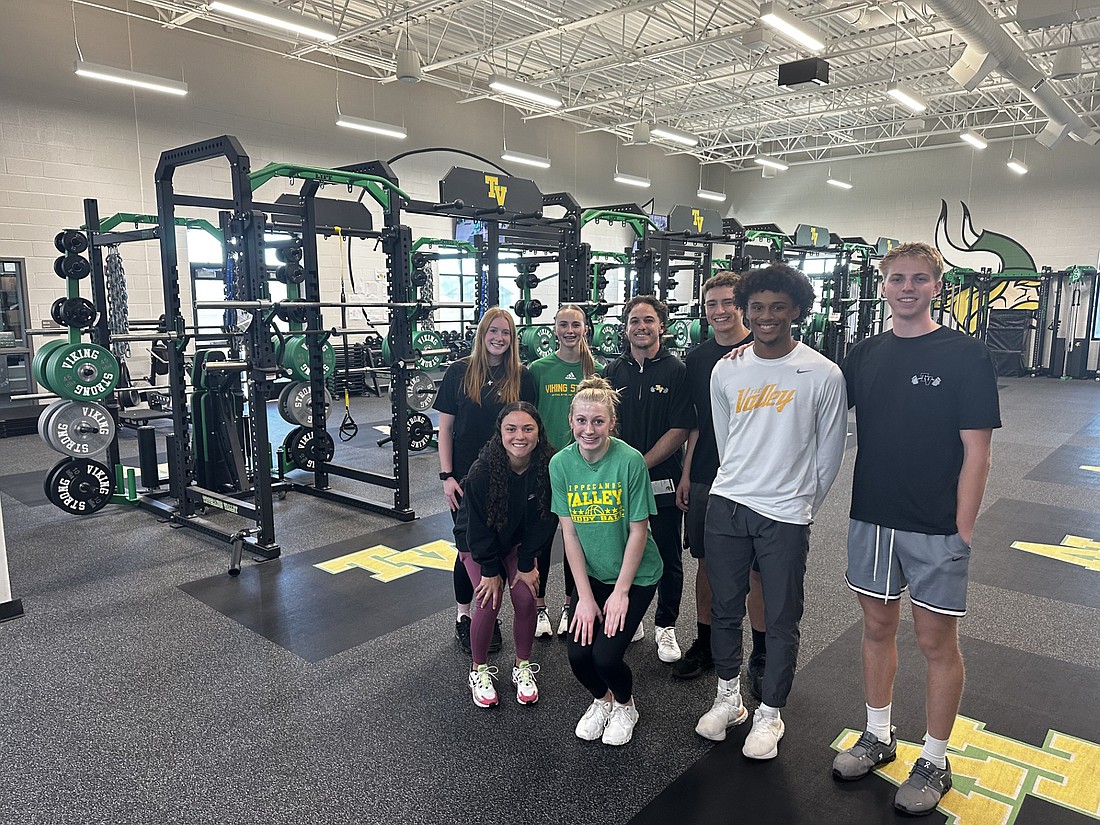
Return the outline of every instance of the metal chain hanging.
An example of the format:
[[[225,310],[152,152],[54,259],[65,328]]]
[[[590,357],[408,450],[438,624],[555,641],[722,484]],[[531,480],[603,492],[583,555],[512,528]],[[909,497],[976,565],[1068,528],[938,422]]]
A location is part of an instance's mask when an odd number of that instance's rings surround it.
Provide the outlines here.
[[[434,280],[433,263],[430,261],[426,261],[423,267],[425,275],[425,283],[420,287],[419,294],[419,301],[429,304],[434,303]],[[435,323],[433,315],[429,313],[426,317],[418,321],[418,327],[422,329],[434,329]]]
[[[130,358],[131,348],[129,342],[113,340],[114,336],[125,335],[129,333],[128,310],[128,299],[122,258],[119,252],[119,245],[109,245],[106,260],[106,278],[108,313],[108,330],[112,337],[111,351],[119,361]]]

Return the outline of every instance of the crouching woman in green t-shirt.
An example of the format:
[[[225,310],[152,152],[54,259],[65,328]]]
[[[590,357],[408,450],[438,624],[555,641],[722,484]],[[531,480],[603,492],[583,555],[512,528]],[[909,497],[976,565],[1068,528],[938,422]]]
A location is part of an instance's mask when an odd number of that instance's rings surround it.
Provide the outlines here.
[[[593,694],[594,700],[576,726],[576,736],[586,740],[600,739],[608,745],[623,745],[630,741],[638,716],[633,694],[632,673],[624,661],[625,652],[652,600],[664,568],[648,526],[649,515],[657,513],[645,460],[638,451],[611,435],[615,425],[618,396],[606,380],[597,376],[582,381],[570,407],[570,422],[575,442],[551,459],[552,510],[560,518],[567,561],[574,571],[586,570],[588,576],[576,575],[576,599],[570,628],[569,661],[576,678]]]

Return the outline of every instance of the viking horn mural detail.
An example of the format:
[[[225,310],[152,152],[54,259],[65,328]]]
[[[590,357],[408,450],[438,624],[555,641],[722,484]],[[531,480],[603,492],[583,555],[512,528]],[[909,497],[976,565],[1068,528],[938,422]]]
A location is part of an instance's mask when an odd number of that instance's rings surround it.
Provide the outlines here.
[[[983,301],[990,307],[1018,309],[1034,309],[1037,305],[1038,281],[1024,279],[1016,280],[1004,277],[1015,273],[1030,274],[1036,271],[1034,260],[1030,254],[1020,243],[1004,234],[983,230],[979,233],[974,228],[971,212],[965,202],[960,202],[962,212],[959,228],[960,243],[954,242],[948,229],[948,207],[945,200],[941,200],[941,208],[936,228],[936,245],[950,267],[970,269],[976,271],[988,269],[992,274],[1002,276],[983,288],[984,295],[972,288],[959,285],[949,288],[947,300],[950,313],[959,328],[972,334],[977,333],[980,320],[980,309]]]
[[[995,274],[1030,273],[1036,270],[1034,259],[1022,245],[1007,235],[987,230],[975,231],[970,210],[964,202],[960,202],[962,213],[960,224],[961,245],[953,241],[948,230],[948,207],[945,200],[941,200],[941,208],[936,229],[936,245],[950,266],[978,271],[987,268]]]

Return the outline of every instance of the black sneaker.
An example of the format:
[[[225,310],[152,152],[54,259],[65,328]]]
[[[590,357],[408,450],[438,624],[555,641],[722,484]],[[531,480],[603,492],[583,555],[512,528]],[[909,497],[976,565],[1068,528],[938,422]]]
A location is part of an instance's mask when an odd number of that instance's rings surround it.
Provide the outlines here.
[[[891,740],[886,743],[881,742],[876,735],[868,731],[864,731],[854,746],[837,754],[833,762],[832,774],[835,779],[842,781],[852,781],[860,779],[869,774],[879,766],[894,761],[897,754],[897,739],[895,733],[895,728],[891,727]]]
[[[764,657],[750,657],[747,668],[747,674],[749,678],[749,689],[751,694],[758,702],[762,700],[762,685],[766,661]]]
[[[490,653],[499,651],[502,645],[501,624],[499,618],[495,623],[492,637],[488,649]]]
[[[687,680],[696,678],[702,675],[705,671],[715,669],[709,642],[703,642],[697,638],[689,648],[685,655],[671,666],[671,674],[676,678]]]
[[[944,770],[939,769],[926,759],[918,758],[907,780],[895,791],[894,807],[903,813],[915,816],[922,816],[932,813],[937,807],[941,799],[952,788],[952,776],[949,760]]]
[[[460,644],[465,653],[471,654],[471,617],[463,615],[456,621],[455,628],[455,638]]]

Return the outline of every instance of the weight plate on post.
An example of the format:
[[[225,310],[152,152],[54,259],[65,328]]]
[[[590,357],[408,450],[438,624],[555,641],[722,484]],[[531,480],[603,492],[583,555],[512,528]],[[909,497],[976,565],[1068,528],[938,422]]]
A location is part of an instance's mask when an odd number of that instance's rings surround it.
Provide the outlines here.
[[[283,366],[290,370],[298,380],[305,381],[310,380],[309,361],[309,347],[307,335],[294,335],[287,338],[282,360]],[[322,346],[321,353],[324,379],[330,377],[335,370],[336,358],[335,351],[331,343],[327,340]]]
[[[91,264],[87,259],[75,254],[66,254],[55,259],[53,268],[56,275],[65,279],[81,280],[91,274]]]
[[[430,408],[434,403],[437,393],[436,383],[429,373],[421,370],[413,370],[408,375],[408,385],[406,399],[406,407],[415,412],[422,412]]]
[[[429,417],[422,413],[417,412],[409,415],[407,425],[408,445],[410,450],[417,452],[424,450],[429,446],[434,435],[434,428]]]
[[[62,510],[75,515],[86,515],[94,513],[103,508],[110,500],[115,488],[115,476],[104,464],[89,458],[69,458],[56,465],[47,475],[44,481],[44,490],[48,499]]]
[[[430,351],[447,349],[440,334],[434,330],[418,330],[413,333],[413,348],[418,351],[417,366],[422,369],[428,370],[438,368],[442,363],[446,354],[426,355],[419,354]]]
[[[88,243],[87,236],[78,230],[73,229],[60,231],[55,237],[54,241],[57,251],[64,254],[69,253],[80,254],[86,251],[88,247]]]
[[[549,326],[529,326],[522,329],[519,336],[522,347],[528,361],[532,361],[554,353],[556,346],[556,340],[553,332]]]
[[[82,401],[103,399],[114,390],[119,380],[119,365],[112,353],[104,347],[89,343],[61,345],[44,363],[47,382],[53,392],[65,398]]]
[[[66,401],[61,403],[47,421],[45,427],[45,440],[50,447],[63,454],[78,458],[96,455],[106,450],[115,437],[116,429],[114,421],[107,409],[95,402]]]
[[[36,352],[32,361],[32,371],[37,383],[50,392],[55,392],[48,380],[46,373],[46,364],[51,354],[61,347],[66,345],[66,341],[61,339],[56,339],[43,344]]]
[[[619,325],[611,323],[596,323],[593,328],[593,347],[603,355],[617,355],[621,350],[620,329]]]
[[[292,382],[283,387],[280,393],[277,403],[277,408],[281,418],[288,423],[293,424],[298,424],[291,416],[288,404],[289,395],[298,382]]]
[[[60,315],[61,309],[67,298],[63,297],[59,297],[52,303],[50,311],[50,316],[55,323],[60,326],[67,326]]]
[[[50,429],[50,418],[57,413],[59,409],[74,402],[66,400],[58,400],[53,402],[49,405],[40,413],[37,424],[37,428],[39,436],[47,445],[52,447],[49,437]]]
[[[672,343],[675,348],[683,349],[688,347],[691,342],[689,321],[682,319],[672,321],[668,331],[672,339]]]
[[[700,343],[710,337],[710,332],[711,328],[708,325],[706,337],[703,334],[702,323],[701,319],[692,319],[690,326],[690,339],[692,343]]]
[[[95,306],[88,299],[80,297],[58,299],[60,300],[53,305],[57,308],[57,315],[53,319],[64,326],[82,329],[89,327],[94,323],[97,317]]]
[[[300,427],[291,431],[284,443],[288,455],[296,468],[312,472],[316,470],[319,463],[326,463],[332,460],[335,449],[335,444],[331,436],[325,431],[321,431],[319,438],[315,436],[314,430]]]
[[[313,427],[312,400],[312,388],[310,382],[297,382],[290,385],[287,397],[287,407],[291,422],[304,427]],[[326,422],[334,399],[326,387],[324,393],[324,418]]]

